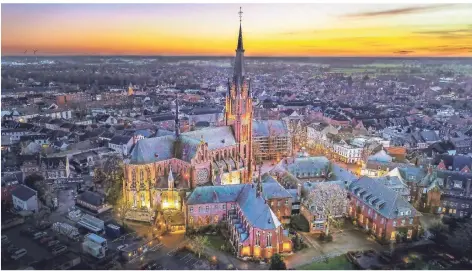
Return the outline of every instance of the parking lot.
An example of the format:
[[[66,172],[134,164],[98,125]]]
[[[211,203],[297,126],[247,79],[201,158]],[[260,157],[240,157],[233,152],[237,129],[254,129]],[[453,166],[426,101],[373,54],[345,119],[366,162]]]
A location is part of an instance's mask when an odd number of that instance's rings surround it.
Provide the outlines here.
[[[4,269],[16,269],[20,267],[27,266],[33,262],[52,257],[52,253],[44,246],[46,245],[39,244],[39,240],[33,240],[33,238],[20,233],[21,230],[26,228],[31,225],[25,224],[18,227],[12,228],[6,231],[2,231],[2,235],[6,235],[11,242],[11,244],[20,249],[23,248],[27,250],[27,254],[21,258],[17,260],[12,260],[5,264],[6,265],[1,267]],[[2,252],[7,249],[8,245],[2,248]]]

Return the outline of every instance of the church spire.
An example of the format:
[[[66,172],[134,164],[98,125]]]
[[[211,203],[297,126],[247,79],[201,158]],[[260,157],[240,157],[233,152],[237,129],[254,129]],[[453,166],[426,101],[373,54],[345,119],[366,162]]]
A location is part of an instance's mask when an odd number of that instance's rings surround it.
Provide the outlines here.
[[[239,31],[238,42],[237,46],[236,53],[234,68],[234,77],[236,81],[242,82],[242,79],[244,75],[244,48],[243,44],[242,27],[242,17],[243,11],[242,13],[242,9],[240,6],[240,11],[238,12],[240,19],[240,26]]]
[[[240,24],[238,40],[237,51],[241,51],[244,52],[243,42],[242,31],[242,17],[243,11],[242,13],[242,9],[240,6],[240,11],[238,12],[240,19]]]

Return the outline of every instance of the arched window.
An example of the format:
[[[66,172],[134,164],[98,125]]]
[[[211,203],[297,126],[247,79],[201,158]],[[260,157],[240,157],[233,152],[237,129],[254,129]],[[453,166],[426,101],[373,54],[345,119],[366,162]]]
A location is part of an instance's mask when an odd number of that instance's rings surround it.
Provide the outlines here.
[[[136,171],[134,168],[132,171],[132,182],[135,183],[136,183]]]
[[[141,207],[145,207],[146,206],[145,197],[145,192],[142,192],[141,195]]]
[[[141,170],[140,173],[140,182],[144,182],[144,170]]]
[[[257,231],[256,234],[256,240],[255,244],[256,246],[260,246],[260,234],[261,236],[260,231]]]
[[[267,246],[265,247],[272,247],[272,233],[268,233],[267,236]]]
[[[192,225],[194,222],[194,218],[191,216],[189,219],[189,223]]]

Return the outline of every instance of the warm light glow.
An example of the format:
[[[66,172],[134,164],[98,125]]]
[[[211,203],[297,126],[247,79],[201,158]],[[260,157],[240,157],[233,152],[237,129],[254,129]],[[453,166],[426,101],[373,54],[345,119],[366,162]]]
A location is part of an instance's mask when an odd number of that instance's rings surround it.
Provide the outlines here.
[[[246,247],[248,246],[244,247],[243,247],[241,251],[241,254],[244,256],[249,256],[250,254],[250,247]]]
[[[287,242],[286,242],[284,243],[283,244],[283,250],[286,251],[291,251],[291,243]]]
[[[471,56],[470,39],[472,6],[467,4],[381,4],[337,4],[314,3],[310,4],[250,4],[243,6],[244,13],[243,20],[244,43],[248,56],[406,56]],[[153,55],[157,54],[174,55],[233,55],[236,42],[239,21],[237,17],[238,4],[139,4],[3,4],[2,9],[2,55],[21,55],[26,48],[36,48],[42,54],[124,54]]]

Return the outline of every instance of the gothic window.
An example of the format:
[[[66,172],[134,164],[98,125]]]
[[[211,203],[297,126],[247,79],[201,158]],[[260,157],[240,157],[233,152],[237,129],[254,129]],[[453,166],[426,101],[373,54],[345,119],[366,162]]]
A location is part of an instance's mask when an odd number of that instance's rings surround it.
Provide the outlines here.
[[[260,233],[258,230],[256,233],[256,240],[255,244],[256,246],[260,246]]]
[[[141,170],[140,173],[140,182],[144,182],[144,170]]]
[[[145,205],[146,202],[145,201],[145,194],[143,191],[141,194],[141,206],[144,207],[145,207],[146,203]]]
[[[151,172],[150,167],[146,167],[146,171],[147,179],[150,179],[151,177]]]
[[[194,223],[194,218],[192,217],[190,217],[189,222],[191,225]]]
[[[272,233],[268,233],[267,238],[267,247],[272,247]]]
[[[132,181],[135,185],[136,181],[136,171],[134,168],[132,171]]]
[[[136,193],[133,193],[133,207],[136,207],[137,205],[137,200]]]

